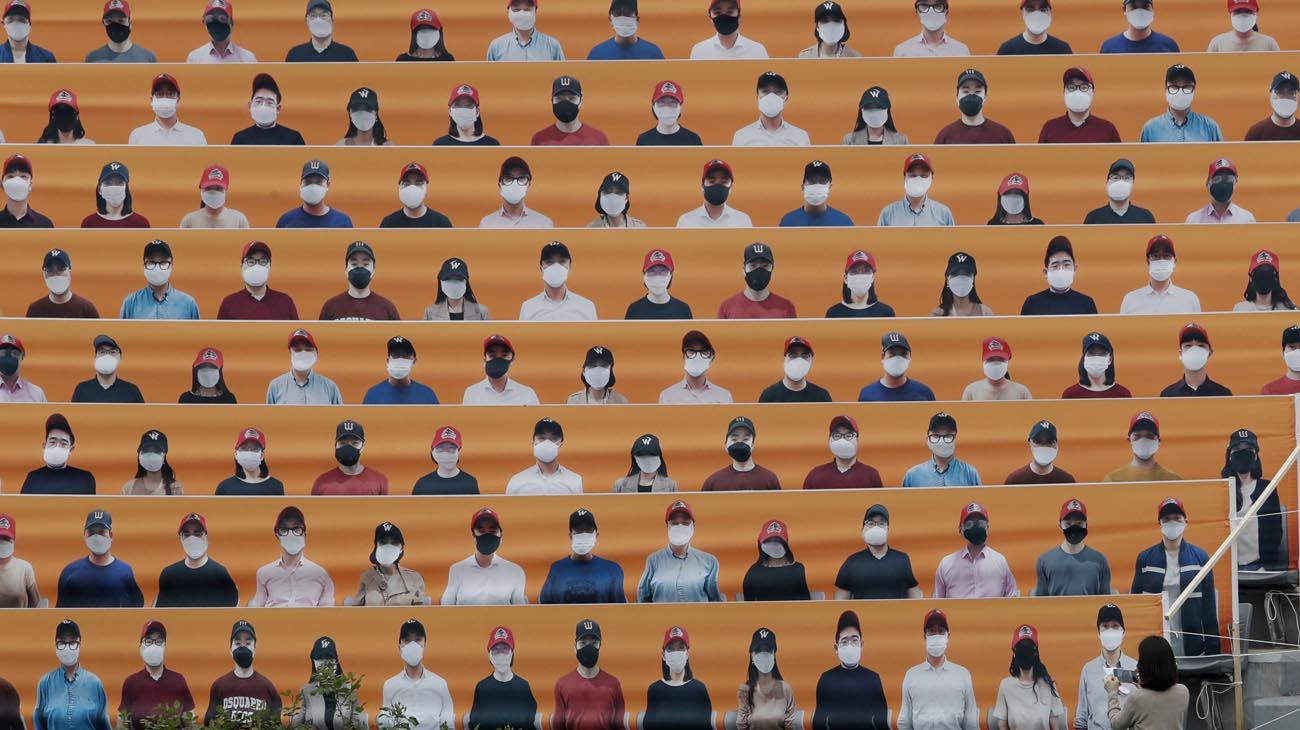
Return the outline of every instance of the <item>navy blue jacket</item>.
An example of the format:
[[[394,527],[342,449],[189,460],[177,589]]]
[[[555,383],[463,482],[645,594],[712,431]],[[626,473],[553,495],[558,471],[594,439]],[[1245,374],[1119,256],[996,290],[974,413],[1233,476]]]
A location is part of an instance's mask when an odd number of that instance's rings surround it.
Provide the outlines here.
[[[1219,637],[1220,629],[1217,616],[1217,598],[1212,570],[1180,610],[1181,630],[1187,633],[1183,637],[1184,654],[1188,656],[1223,654]],[[1163,543],[1158,543],[1137,555],[1134,579],[1130,594],[1162,594],[1166,567],[1166,556]],[[1206,551],[1183,540],[1179,554],[1180,590],[1184,590],[1196,574],[1209,560]]]
[[[56,63],[56,59],[53,53],[48,50],[29,42],[26,53],[26,63]],[[0,44],[0,63],[14,63],[14,56],[11,44],[7,41]]]

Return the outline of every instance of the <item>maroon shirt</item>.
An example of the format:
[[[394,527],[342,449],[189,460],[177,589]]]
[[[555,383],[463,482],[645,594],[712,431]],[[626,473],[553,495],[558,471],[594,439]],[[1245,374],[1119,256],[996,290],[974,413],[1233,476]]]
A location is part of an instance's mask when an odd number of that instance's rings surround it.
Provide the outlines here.
[[[1066,399],[1091,398],[1094,399],[1117,398],[1127,398],[1132,397],[1130,391],[1125,387],[1117,383],[1113,384],[1111,387],[1104,391],[1094,391],[1075,383],[1063,391],[1061,398]]]
[[[216,679],[211,686],[209,706],[204,718],[204,724],[210,724],[220,710],[225,709],[235,721],[248,721],[257,713],[264,710],[269,710],[278,718],[282,708],[282,702],[279,694],[271,681],[257,672],[247,679],[237,677],[232,671]]]
[[[1289,127],[1279,127],[1269,117],[1251,126],[1245,136],[1245,141],[1291,141],[1300,140],[1300,123],[1294,123]]]
[[[120,220],[109,220],[96,213],[92,213],[84,218],[81,224],[81,228],[151,228],[149,220],[135,211]]]
[[[54,303],[47,295],[29,305],[26,316],[32,318],[99,318],[99,314],[92,302],[74,293],[69,301],[61,304]]]
[[[1067,114],[1045,122],[1040,132],[1038,143],[1121,143],[1122,139],[1115,125],[1109,121],[1090,114],[1082,125],[1077,126],[1072,122]]]
[[[535,133],[531,140],[530,145],[567,145],[608,146],[610,142],[604,133],[588,124],[584,123],[576,132],[570,133],[563,132],[553,124]]]
[[[155,716],[158,707],[180,703],[182,713],[193,711],[195,706],[189,687],[183,675],[164,667],[162,675],[156,680],[144,669],[127,677],[123,684],[118,712],[126,712],[130,715],[132,730],[142,730],[141,720]]]
[[[748,299],[742,291],[723,301],[719,308],[718,318],[725,319],[775,318],[797,318],[795,306],[791,301],[774,293],[770,294],[765,300],[758,302]]]
[[[1063,469],[1054,466],[1052,471],[1046,475],[1041,475],[1034,473],[1028,464],[1008,474],[1005,480],[1005,484],[1010,485],[1041,484],[1055,484],[1076,483],[1075,478]]]
[[[367,297],[359,299],[353,297],[346,291],[327,300],[322,307],[319,320],[400,320],[401,318],[394,304],[389,300],[372,291]]]
[[[960,118],[939,131],[934,144],[1015,144],[1015,137],[1008,128],[992,120],[986,118],[984,122],[977,126],[967,126]]]
[[[590,680],[579,675],[575,669],[556,681],[554,692],[555,698],[555,710],[551,724],[551,730],[620,730],[624,727],[625,703],[620,682],[616,677],[603,670]]]
[[[757,464],[752,470],[745,472],[736,471],[731,464],[708,476],[702,485],[702,491],[734,491],[757,490],[780,490],[781,486],[775,473]]]
[[[368,466],[359,474],[354,476],[345,474],[337,467],[318,476],[312,487],[311,494],[317,496],[388,495],[388,478],[382,473]]]
[[[221,303],[217,316],[218,320],[298,320],[298,314],[293,299],[285,293],[268,288],[260,301],[254,298],[245,288],[226,296]]]
[[[882,488],[883,484],[878,471],[873,467],[858,461],[846,472],[841,472],[834,460],[830,462],[813,468],[807,475],[802,489],[843,489]]]
[[[1300,393],[1300,380],[1294,380],[1283,375],[1283,376],[1264,385],[1259,392],[1263,395],[1286,395]]]

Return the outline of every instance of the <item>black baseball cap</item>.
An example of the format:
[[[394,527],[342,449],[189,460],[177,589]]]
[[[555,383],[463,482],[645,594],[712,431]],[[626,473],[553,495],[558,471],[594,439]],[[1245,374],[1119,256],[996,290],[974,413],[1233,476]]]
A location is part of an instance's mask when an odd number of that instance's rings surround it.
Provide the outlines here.
[[[1257,452],[1259,449],[1259,443],[1257,435],[1248,429],[1238,429],[1231,434],[1229,441],[1229,450],[1241,443],[1245,443],[1251,445]]]
[[[379,110],[379,102],[377,92],[367,87],[361,87],[352,92],[348,102],[347,108],[349,111],[355,109],[367,109],[377,113]]]
[[[256,641],[256,634],[254,626],[248,621],[244,619],[240,619],[233,623],[230,637],[232,642],[240,632],[247,632],[253,640]]]
[[[828,182],[832,180],[832,176],[831,169],[828,163],[820,160],[814,160],[806,164],[802,181],[806,182],[813,179],[825,178]]]
[[[251,93],[255,94],[258,90],[263,89],[273,91],[278,101],[283,98],[278,84],[272,75],[265,73],[259,73],[253,78]]]
[[[567,92],[575,94],[580,97],[583,95],[581,84],[577,78],[565,75],[554,78],[552,86],[552,96],[555,96],[563,92]]]
[[[71,263],[69,254],[64,249],[55,248],[46,253],[43,259],[42,269],[49,270],[53,264],[61,264],[64,268],[71,269]]]
[[[391,522],[385,522],[376,526],[374,536],[374,541],[377,545],[381,539],[386,538],[394,539],[400,544],[404,545],[405,543],[403,535],[399,527]]]
[[[631,453],[633,456],[644,455],[662,456],[661,444],[659,438],[653,434],[647,433],[637,438],[632,445]]]
[[[96,351],[103,346],[109,346],[121,352],[121,348],[117,342],[110,336],[106,334],[100,334],[95,337],[92,343],[92,350]]]
[[[418,620],[414,618],[409,618],[403,623],[399,629],[399,642],[403,639],[410,637],[421,639],[428,639],[424,625]]]
[[[1056,426],[1049,421],[1045,420],[1040,420],[1033,425],[1030,430],[1028,440],[1032,442],[1041,437],[1045,437],[1049,442],[1055,442],[1058,440]]]
[[[777,648],[776,638],[774,632],[766,627],[762,627],[755,631],[752,637],[749,649],[750,654],[765,651],[775,652]]]
[[[92,510],[87,515],[85,522],[84,529],[89,529],[95,526],[102,526],[112,531],[112,516],[108,511],[102,510]]]
[[[1072,261],[1075,257],[1071,241],[1068,237],[1061,235],[1057,235],[1052,238],[1047,246],[1044,261],[1044,266],[1046,266],[1050,257],[1056,253],[1063,252],[1067,253],[1070,257]]]
[[[549,258],[555,256],[560,256],[565,259],[572,261],[572,257],[566,244],[559,241],[550,241],[542,247],[540,255],[539,262],[544,262]]]
[[[1112,163],[1108,170],[1108,177],[1114,174],[1119,170],[1127,170],[1131,175],[1135,176],[1135,166],[1128,158],[1119,158]]]
[[[300,179],[304,179],[312,175],[319,175],[328,181],[330,178],[330,171],[327,163],[321,160],[314,159],[304,163],[302,170]]]
[[[165,453],[169,450],[167,436],[163,432],[156,430],[151,430],[142,434],[139,446],[137,451],[157,451]]]
[[[76,622],[70,619],[63,619],[56,625],[55,636],[56,641],[64,637],[74,637],[80,641],[82,635],[79,626]]]
[[[613,190],[625,194],[630,194],[630,182],[626,175],[618,171],[614,171],[605,176],[599,188],[599,191]]]
[[[1182,79],[1195,84],[1196,80],[1195,74],[1191,68],[1183,64],[1174,64],[1167,69],[1165,77],[1165,83],[1167,84],[1177,79]]]
[[[173,258],[172,251],[168,243],[159,239],[155,239],[147,242],[143,250],[143,257],[147,258],[151,255],[156,254],[160,254],[168,258]]]
[[[437,279],[442,280],[455,279],[468,280],[469,276],[468,266],[466,262],[461,259],[453,257],[446,260],[442,263]]]
[[[564,439],[564,434],[562,426],[559,422],[547,417],[537,421],[534,427],[533,435],[534,437],[545,434],[547,432],[552,432],[562,440]]]
[[[955,433],[957,430],[957,423],[954,417],[946,412],[940,412],[933,415],[929,420],[928,431],[932,432],[937,426],[949,426]]]
[[[891,108],[891,104],[888,92],[884,87],[876,86],[872,86],[863,92],[859,105],[859,109],[887,109]]]
[[[746,246],[743,256],[743,262],[747,263],[752,260],[765,260],[774,264],[774,253],[771,246],[767,244],[759,242],[755,242]]]
[[[585,619],[577,623],[575,630],[575,640],[580,640],[585,637],[591,636],[598,640],[602,639],[601,627],[598,622],[592,619]]]
[[[756,90],[762,90],[765,86],[774,85],[778,87],[780,91],[788,92],[788,85],[784,77],[780,74],[774,71],[766,71],[759,75],[756,85]]]
[[[1271,92],[1283,87],[1289,87],[1293,89],[1300,90],[1300,81],[1290,71],[1281,71],[1273,77],[1270,88]]]
[[[295,518],[302,523],[305,530],[306,526],[305,516],[302,511],[295,506],[290,505],[283,508],[277,516],[275,523],[276,529],[290,519]]]
[[[1284,349],[1287,344],[1300,343],[1300,325],[1293,325],[1283,330],[1282,335],[1282,345]]]
[[[599,363],[607,363],[611,368],[614,364],[614,357],[612,351],[601,346],[594,346],[588,350],[584,359],[584,367]]]
[[[1118,622],[1123,628],[1124,624],[1124,619],[1121,609],[1115,604],[1110,603],[1100,606],[1097,617],[1097,625],[1100,626],[1104,623],[1112,621]]]
[[[961,72],[958,77],[956,87],[959,89],[966,81],[973,80],[977,81],[987,90],[988,85],[985,77],[980,70],[973,68],[968,68]]]
[[[975,258],[971,255],[963,251],[958,251],[950,256],[945,271],[945,276],[950,276],[964,271],[973,276],[977,274],[977,266]]]
[[[1104,347],[1107,351],[1113,355],[1114,350],[1112,345],[1108,338],[1103,333],[1097,332],[1091,332],[1084,336],[1082,342],[1082,350],[1085,354],[1088,349],[1093,346],[1099,346]],[[1297,326],[1297,341],[1300,341],[1300,326]]]
[[[841,21],[847,20],[841,5],[833,0],[827,0],[815,6],[814,15],[815,22],[819,23],[829,19],[837,19]]]
[[[580,508],[570,514],[569,521],[569,531],[595,531],[598,529],[595,517],[592,512],[584,508]]]
[[[756,436],[756,428],[752,420],[744,416],[737,416],[730,421],[726,433],[728,437],[738,428],[747,428],[755,438]]]
[[[377,261],[372,247],[367,243],[360,240],[351,242],[345,251],[345,263],[349,260],[354,253],[363,253],[373,261]]]
[[[388,355],[409,353],[412,357],[416,356],[416,351],[413,343],[409,340],[401,336],[394,336],[387,341],[386,349]]]
[[[887,524],[890,519],[889,513],[886,507],[882,504],[877,503],[870,506],[866,511],[863,518],[864,523],[873,516],[882,516]]]
[[[346,436],[352,436],[357,438],[364,442],[365,436],[363,425],[357,422],[349,419],[339,423],[336,428],[336,441]]]
[[[881,339],[881,349],[882,353],[892,348],[902,348],[906,350],[910,353],[912,349],[906,337],[901,332],[891,331],[884,334]]]

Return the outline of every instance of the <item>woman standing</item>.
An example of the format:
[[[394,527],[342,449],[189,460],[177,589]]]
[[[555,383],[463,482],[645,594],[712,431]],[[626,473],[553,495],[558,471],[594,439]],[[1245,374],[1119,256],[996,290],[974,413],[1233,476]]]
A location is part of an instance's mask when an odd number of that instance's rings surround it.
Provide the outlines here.
[[[1119,706],[1119,680],[1113,675],[1107,676],[1103,684],[1108,696],[1108,716],[1113,730],[1183,730],[1189,699],[1188,689],[1178,682],[1178,670],[1172,647],[1162,636],[1149,636],[1140,643],[1137,673],[1138,688],[1129,693],[1123,708]]]

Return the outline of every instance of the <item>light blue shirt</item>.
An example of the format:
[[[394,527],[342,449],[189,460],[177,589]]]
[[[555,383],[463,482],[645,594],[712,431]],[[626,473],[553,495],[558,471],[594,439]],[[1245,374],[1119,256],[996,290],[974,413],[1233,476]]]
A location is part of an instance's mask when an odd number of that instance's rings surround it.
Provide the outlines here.
[[[960,486],[980,486],[981,482],[978,472],[972,465],[955,458],[951,460],[947,469],[940,472],[935,461],[931,459],[911,467],[905,474],[902,483],[902,487],[937,487]]]
[[[492,61],[561,61],[565,59],[560,42],[555,38],[535,30],[527,44],[520,44],[514,31],[498,37],[490,43],[485,60]]]
[[[639,581],[637,592],[637,602],[644,603],[719,602],[723,600],[718,587],[719,563],[713,555],[692,547],[681,557],[674,554],[669,546],[648,555],[644,572]]]
[[[305,384],[299,385],[292,372],[288,372],[277,377],[269,383],[266,404],[318,404],[339,405],[343,403],[339,388],[332,380],[313,371],[309,373]]]
[[[906,199],[895,201],[882,209],[878,221],[877,226],[899,226],[912,227],[935,226],[955,226],[955,221],[950,209],[945,205],[937,201],[927,198],[923,203],[920,212],[914,211]]]
[[[1219,142],[1223,139],[1219,125],[1213,119],[1189,110],[1186,123],[1179,126],[1170,113],[1166,112],[1149,120],[1143,127],[1139,142],[1171,143],[1178,142]]]
[[[79,666],[71,681],[67,680],[63,668],[59,667],[43,676],[38,682],[36,707],[33,716],[35,730],[109,730],[106,694],[101,680],[94,674]]]
[[[147,286],[128,295],[123,301],[120,312],[120,319],[149,319],[194,320],[201,319],[196,301],[192,296],[170,287],[164,294],[161,300],[157,299],[150,288]]]

